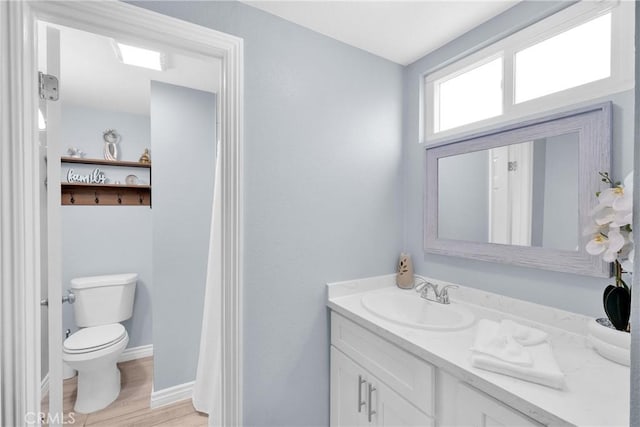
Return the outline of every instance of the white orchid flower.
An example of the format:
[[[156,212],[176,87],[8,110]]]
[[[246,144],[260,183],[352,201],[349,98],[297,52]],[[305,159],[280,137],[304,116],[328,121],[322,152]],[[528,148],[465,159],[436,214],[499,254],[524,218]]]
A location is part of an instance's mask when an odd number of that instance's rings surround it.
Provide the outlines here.
[[[609,243],[607,248],[602,257],[605,262],[614,262],[618,255],[618,253],[626,243],[624,236],[620,232],[619,228],[611,227],[608,235],[608,239]]]
[[[629,234],[627,238],[629,242],[631,249],[626,258],[621,263],[622,268],[626,271],[629,272],[633,272],[634,260],[635,252],[633,236],[633,232],[629,233]]]
[[[597,225],[602,226],[610,223],[614,221],[616,217],[616,213],[611,206],[605,206],[595,213],[593,214],[593,218]]]
[[[624,181],[624,186],[622,189],[622,194],[617,197],[613,200],[611,205],[614,210],[618,212],[631,212],[633,208],[633,171],[627,175]]]
[[[599,225],[595,223],[586,226],[583,232],[583,236],[594,236],[598,234],[602,233],[606,234],[608,230],[608,224],[603,225]]]
[[[598,205],[589,213],[594,222],[585,228],[584,235],[591,235],[594,237],[586,244],[586,251],[592,255],[600,255],[605,262],[619,262],[621,267],[628,272],[633,270],[634,243],[631,231],[633,202],[633,171],[625,177],[624,183],[604,190],[597,195]],[[602,181],[613,184],[607,173],[601,173]],[[616,274],[623,272],[616,268]]]
[[[632,225],[632,211],[622,211],[620,212],[615,212],[612,220],[609,225],[613,227],[623,227],[627,225]]]
[[[599,212],[607,208],[611,208],[612,207],[600,201],[590,212],[589,215],[592,216],[596,215]]]
[[[618,252],[625,245],[625,240],[618,228],[611,228],[608,235],[605,235],[601,233],[595,235],[586,245],[586,251],[592,255],[598,255],[602,254],[602,257],[605,262],[612,262],[616,259]]]
[[[598,197],[599,205],[594,208],[593,212],[610,207],[615,211],[629,211],[632,209],[633,183],[633,171],[627,175],[624,181],[624,184],[603,190]]]

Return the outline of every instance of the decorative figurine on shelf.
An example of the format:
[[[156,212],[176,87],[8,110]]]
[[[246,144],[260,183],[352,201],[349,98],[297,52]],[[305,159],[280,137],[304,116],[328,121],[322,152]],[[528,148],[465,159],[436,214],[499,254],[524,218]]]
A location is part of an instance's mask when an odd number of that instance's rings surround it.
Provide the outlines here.
[[[147,164],[151,163],[150,157],[149,150],[148,148],[145,148],[144,152],[141,156],[139,160],[139,163],[143,164]]]
[[[105,160],[109,160],[114,161],[118,160],[118,151],[117,144],[120,139],[120,135],[113,129],[108,129],[103,132],[103,140],[105,141],[104,152],[104,156]]]
[[[86,153],[76,147],[69,147],[67,151],[68,155],[73,158],[83,158],[86,154]]]

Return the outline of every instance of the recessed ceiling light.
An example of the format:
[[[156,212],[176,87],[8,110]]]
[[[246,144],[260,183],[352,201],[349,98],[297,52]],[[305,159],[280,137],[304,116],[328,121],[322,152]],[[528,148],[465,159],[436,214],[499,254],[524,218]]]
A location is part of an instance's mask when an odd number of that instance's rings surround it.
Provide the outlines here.
[[[115,42],[114,44],[117,55],[120,61],[125,64],[146,68],[159,71],[163,71],[165,68],[165,54],[160,52]]]

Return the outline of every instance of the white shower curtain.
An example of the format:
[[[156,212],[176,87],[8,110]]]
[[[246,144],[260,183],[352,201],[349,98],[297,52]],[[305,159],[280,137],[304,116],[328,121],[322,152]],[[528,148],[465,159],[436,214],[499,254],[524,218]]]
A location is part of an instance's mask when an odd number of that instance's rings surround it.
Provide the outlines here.
[[[207,271],[202,329],[196,379],[193,394],[193,405],[197,411],[209,414],[209,425],[220,425],[221,358],[221,288],[222,230],[221,215],[222,211],[221,198],[221,189],[220,144],[217,144],[212,216],[208,264]]]

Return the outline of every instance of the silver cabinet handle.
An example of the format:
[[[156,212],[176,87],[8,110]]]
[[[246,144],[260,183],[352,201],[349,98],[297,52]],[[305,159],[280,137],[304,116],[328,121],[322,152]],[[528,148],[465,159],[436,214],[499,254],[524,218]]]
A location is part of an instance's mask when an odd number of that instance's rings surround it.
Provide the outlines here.
[[[377,413],[373,408],[372,396],[373,392],[378,390],[375,387],[374,388],[370,382],[368,385],[368,422],[371,423],[372,421],[372,416],[376,414]]]
[[[360,374],[358,377],[358,412],[360,413],[362,409],[363,406],[366,405],[366,401],[362,401],[362,385],[366,383],[367,382]]]

